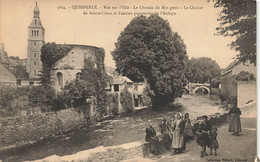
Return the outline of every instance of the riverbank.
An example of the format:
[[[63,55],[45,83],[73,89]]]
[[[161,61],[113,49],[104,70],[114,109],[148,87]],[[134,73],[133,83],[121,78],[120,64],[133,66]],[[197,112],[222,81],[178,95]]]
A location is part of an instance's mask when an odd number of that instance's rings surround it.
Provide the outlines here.
[[[218,140],[220,147],[218,151],[218,156],[212,155],[207,156],[203,158],[200,158],[200,152],[201,148],[194,140],[187,143],[187,149],[184,153],[175,155],[171,155],[172,151],[165,151],[162,155],[158,156],[151,155],[149,158],[143,158],[142,153],[142,146],[141,142],[137,142],[129,143],[121,145],[109,147],[98,147],[94,149],[82,151],[75,154],[63,156],[62,157],[55,155],[50,156],[40,160],[34,162],[53,161],[92,161],[107,161],[105,160],[113,161],[138,162],[167,161],[185,162],[189,161],[196,162],[215,160],[222,160],[233,161],[237,160],[249,162],[254,161],[256,153],[256,118],[240,118],[243,125],[243,131],[240,136],[235,136],[228,132],[228,125],[227,123],[217,128],[219,132]]]
[[[159,124],[163,118],[169,119],[174,114],[177,112],[186,113],[186,112],[190,113],[190,116],[193,122],[198,116],[214,114],[222,111],[218,107],[220,103],[218,96],[210,95],[185,95],[181,98],[176,99],[174,103],[163,109],[156,111],[154,111],[148,108],[136,111],[136,112],[127,116],[115,117],[115,118],[95,123],[89,126],[85,125],[81,125],[74,129],[66,132],[62,132],[40,142],[18,150],[10,151],[1,154],[1,159],[4,161],[28,161],[40,159],[53,155],[62,156],[74,154],[81,151],[95,148],[100,146],[109,147],[139,141],[143,141],[145,136],[145,130],[148,120],[152,120],[154,124],[154,127],[159,134],[160,131]]]
[[[154,161],[152,160],[167,158],[162,161],[174,161],[177,159],[170,159],[171,155],[171,151],[164,151],[163,155],[157,156],[150,155],[148,159],[144,159],[143,156],[143,151],[145,142],[146,141],[142,140],[140,141],[136,141],[131,143],[127,143],[120,145],[106,147],[102,146],[87,150],[78,152],[74,154],[70,155],[61,156],[55,155],[50,156],[43,159],[37,160],[34,162],[56,161],[93,161],[97,162],[110,161],[123,161],[125,160],[142,161],[140,162],[149,160]],[[220,114],[215,114],[210,116],[210,121],[215,125],[220,125],[224,123],[226,118],[226,114],[218,115]],[[187,144],[187,146],[192,148],[197,147],[196,143],[194,147],[194,140]],[[194,162],[194,157],[193,159],[189,159]],[[200,148],[196,149],[198,151],[199,149]],[[186,150],[190,150],[192,149],[188,149]],[[190,154],[186,154],[186,156],[188,155]]]
[[[185,161],[183,162],[190,161],[219,161],[224,160],[229,161],[233,161],[237,160],[250,162],[254,160],[256,153],[256,113],[255,116],[249,115],[256,111],[256,104],[250,104],[240,109],[245,116],[241,116],[242,132],[240,136],[233,136],[228,130],[228,123],[223,121],[227,118],[225,115],[215,116],[215,121],[219,121],[214,125],[218,125],[218,140],[220,147],[218,151],[218,156],[208,156],[200,159],[200,152],[201,148],[194,140],[187,143],[187,150],[182,154],[175,155],[171,155],[172,151],[164,151],[163,155],[157,156],[152,155],[148,158],[143,158],[142,149],[144,141],[137,141],[130,143],[125,143],[125,144],[106,147],[102,146],[92,149],[78,152],[74,154],[61,156],[53,155],[37,161],[37,162],[48,161],[64,161],[62,160],[73,161],[71,160],[78,161],[82,160],[85,161],[103,161],[107,160],[112,161],[117,161],[134,162],[138,161],[142,162],[149,161]]]

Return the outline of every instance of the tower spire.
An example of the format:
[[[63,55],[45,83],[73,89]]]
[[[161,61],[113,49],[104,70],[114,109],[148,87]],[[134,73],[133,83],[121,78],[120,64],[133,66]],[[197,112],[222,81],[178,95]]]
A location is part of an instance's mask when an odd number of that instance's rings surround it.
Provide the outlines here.
[[[34,17],[37,17],[38,19],[39,15],[40,12],[37,4],[37,0],[36,3],[33,13],[34,13]]]

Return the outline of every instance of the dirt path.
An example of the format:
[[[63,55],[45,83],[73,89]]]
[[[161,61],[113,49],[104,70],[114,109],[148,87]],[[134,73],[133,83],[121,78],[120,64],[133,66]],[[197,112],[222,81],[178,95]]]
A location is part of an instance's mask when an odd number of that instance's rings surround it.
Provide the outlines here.
[[[218,151],[218,156],[213,155],[204,157],[205,158],[200,158],[200,154],[201,148],[197,145],[195,141],[190,141],[192,142],[187,143],[187,149],[185,153],[175,155],[171,155],[171,152],[169,151],[160,156],[154,156],[147,158],[138,157],[135,159],[127,160],[128,162],[141,161],[155,161],[166,162],[170,161],[179,162],[189,162],[218,161],[222,161],[231,162],[233,159],[233,162],[237,161],[244,162],[253,162],[256,154],[256,118],[241,118],[242,126],[242,132],[240,136],[235,136],[228,132],[228,125],[227,123],[219,127],[219,131],[218,140],[220,147]],[[209,152],[209,150],[206,151]]]

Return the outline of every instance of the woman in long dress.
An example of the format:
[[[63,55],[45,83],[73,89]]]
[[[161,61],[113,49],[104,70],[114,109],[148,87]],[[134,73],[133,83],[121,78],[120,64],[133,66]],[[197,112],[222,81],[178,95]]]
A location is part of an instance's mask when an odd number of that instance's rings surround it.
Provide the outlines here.
[[[173,133],[172,131],[173,136],[172,141],[172,147],[174,150],[173,154],[180,153],[184,152],[183,151],[184,145],[184,130],[185,124],[183,120],[182,119],[182,115],[181,113],[177,113],[176,115],[176,119],[174,123],[173,124]]]
[[[229,127],[228,131],[231,132],[233,132],[233,135],[235,135],[239,136],[239,133],[242,132],[241,125],[240,117],[241,113],[240,109],[236,106],[234,105],[236,104],[229,104],[228,107],[231,108],[228,114],[229,116]]]
[[[171,149],[171,138],[169,134],[170,134],[170,128],[167,126],[169,125],[167,120],[165,119],[164,118],[161,122],[161,124],[159,125],[161,129],[161,133],[163,136],[162,141],[163,139],[164,147],[167,149]]]

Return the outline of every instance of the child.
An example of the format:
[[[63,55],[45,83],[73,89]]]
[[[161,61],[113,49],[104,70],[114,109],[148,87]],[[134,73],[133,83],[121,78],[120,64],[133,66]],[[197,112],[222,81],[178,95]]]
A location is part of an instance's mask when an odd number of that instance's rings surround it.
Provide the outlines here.
[[[184,138],[185,142],[189,140],[193,139],[193,133],[191,123],[189,117],[189,113],[186,113],[184,117],[185,126],[184,133]]]
[[[218,135],[217,131],[218,131],[217,127],[214,126],[212,129],[212,131],[210,133],[210,142],[211,140],[210,149],[210,155],[212,155],[212,149],[216,150],[215,151],[215,156],[217,156],[217,149],[219,149],[219,147],[217,139],[217,133]]]

